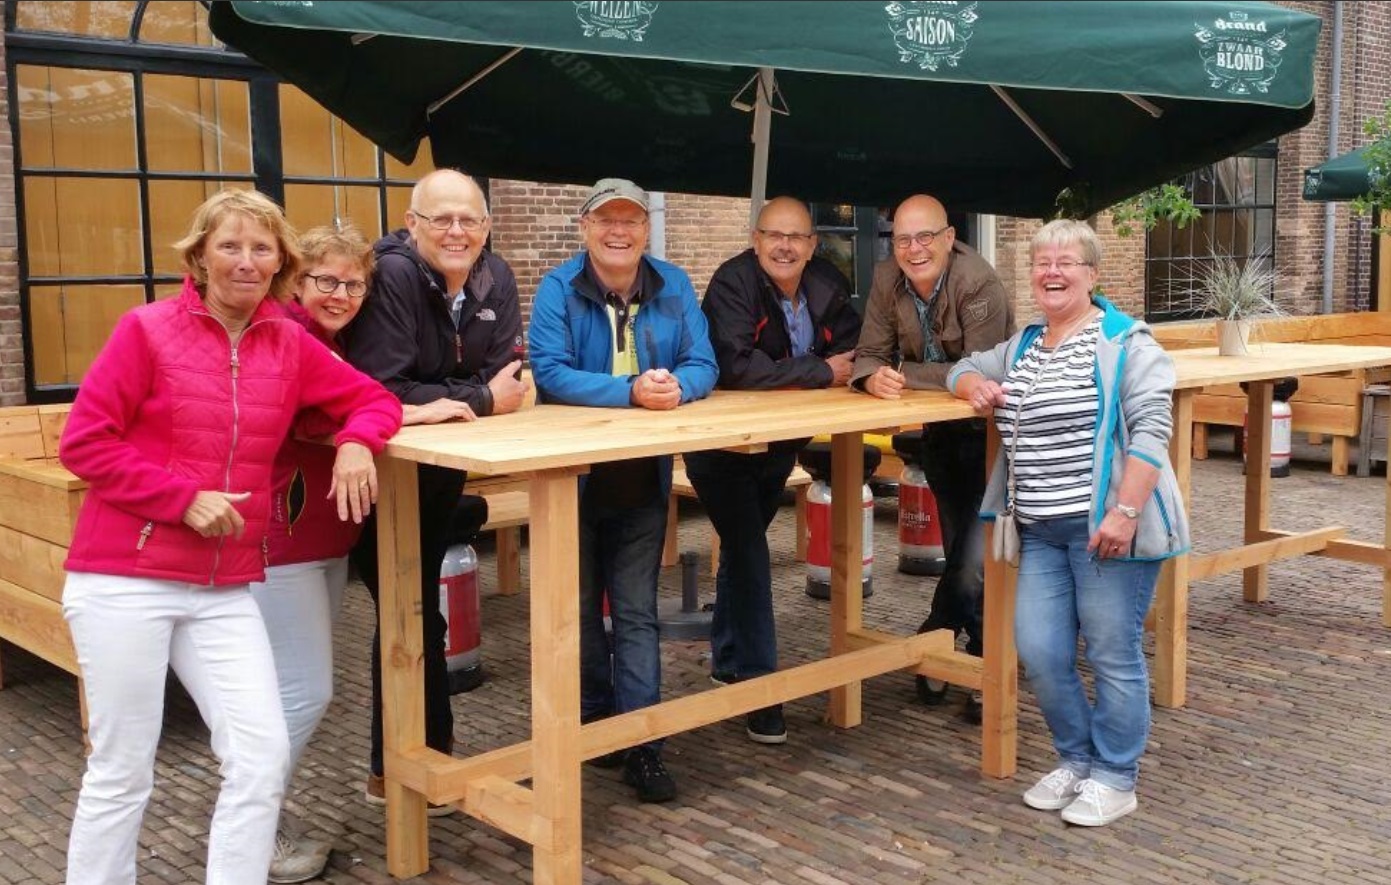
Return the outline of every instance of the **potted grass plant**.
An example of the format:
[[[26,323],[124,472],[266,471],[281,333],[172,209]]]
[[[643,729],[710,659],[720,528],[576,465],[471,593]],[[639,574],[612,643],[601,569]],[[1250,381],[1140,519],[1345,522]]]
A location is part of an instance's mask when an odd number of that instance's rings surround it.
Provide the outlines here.
[[[1214,254],[1210,261],[1197,272],[1193,292],[1194,307],[1202,313],[1215,318],[1219,355],[1243,355],[1247,353],[1253,324],[1260,318],[1281,316],[1285,313],[1274,300],[1274,285],[1276,276],[1268,255],[1260,254],[1241,259],[1222,254]]]

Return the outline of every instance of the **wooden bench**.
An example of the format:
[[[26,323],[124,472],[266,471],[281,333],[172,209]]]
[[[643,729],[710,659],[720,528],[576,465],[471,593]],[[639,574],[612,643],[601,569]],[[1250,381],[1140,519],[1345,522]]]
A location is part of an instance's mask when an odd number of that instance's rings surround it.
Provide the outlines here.
[[[685,471],[684,465],[678,460],[674,469],[662,563],[663,568],[674,565],[679,561],[677,532],[678,524],[678,502],[680,498],[699,499]],[[785,487],[795,489],[796,542],[795,557],[798,562],[806,561],[807,544],[806,495],[812,481],[811,476],[799,466],[794,466]],[[713,577],[717,572],[720,548],[719,536],[711,526],[710,531],[710,573]]]
[[[87,485],[57,463],[58,441],[70,410],[69,405],[0,407],[0,640],[14,644],[78,677],[79,669],[68,626],[62,616],[61,599],[65,577],[64,564]],[[85,734],[87,722],[84,705],[79,709]],[[84,696],[79,684],[79,704]]]
[[[1339,375],[1299,377],[1299,391],[1290,399],[1292,431],[1307,433],[1311,443],[1318,444],[1326,434],[1332,438],[1331,470],[1334,475],[1347,475],[1350,440],[1361,436],[1363,391],[1369,382],[1388,380],[1385,368],[1344,373]],[[1258,350],[1262,342],[1287,342],[1391,346],[1391,313],[1367,312],[1276,318],[1256,322],[1251,338],[1251,349]],[[1200,460],[1207,457],[1207,427],[1212,424],[1239,427],[1244,425],[1246,395],[1237,384],[1207,387],[1194,397],[1193,457]],[[1214,346],[1217,339],[1213,320],[1158,324],[1152,327],[1158,342],[1170,350]]]

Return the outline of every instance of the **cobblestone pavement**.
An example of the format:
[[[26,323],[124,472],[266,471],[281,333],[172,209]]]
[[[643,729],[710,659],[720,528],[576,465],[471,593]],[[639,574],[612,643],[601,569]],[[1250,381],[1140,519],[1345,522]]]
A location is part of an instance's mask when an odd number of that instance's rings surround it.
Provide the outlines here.
[[[1105,829],[1069,828],[1054,814],[1027,809],[1019,794],[1054,762],[1047,734],[1026,683],[1020,687],[1019,774],[1005,781],[978,774],[979,731],[959,719],[961,692],[939,709],[918,704],[909,674],[891,674],[865,684],[865,726],[842,732],[823,724],[824,695],[788,704],[789,742],[781,747],[749,743],[739,720],[724,722],[669,739],[666,756],[682,793],[666,806],[639,805],[614,771],[586,770],[584,777],[584,852],[586,883],[973,883],[1192,882],[1362,883],[1391,881],[1391,724],[1386,687],[1391,666],[1391,632],[1380,626],[1381,582],[1370,568],[1312,558],[1272,566],[1270,602],[1244,604],[1236,575],[1195,585],[1191,605],[1189,704],[1184,710],[1157,710],[1142,770],[1139,812]],[[67,830],[83,765],[74,679],[15,648],[6,646],[0,708],[0,882],[27,885],[61,882]],[[338,695],[306,759],[289,805],[335,847],[326,882],[386,883],[382,813],[360,800],[367,745],[369,601],[355,585],[338,629]],[[142,882],[201,882],[206,833],[218,778],[196,710],[178,689],[170,691],[170,707],[140,849]],[[496,747],[526,737],[528,599],[524,594],[483,598],[485,685],[454,700],[461,753]],[[1331,478],[1325,463],[1298,465],[1293,476],[1275,482],[1274,526],[1296,530],[1338,521],[1356,538],[1379,540],[1385,517],[1385,479]],[[530,882],[530,847],[459,814],[432,822],[432,869],[413,884]],[[786,507],[774,525],[775,577],[782,658],[786,664],[814,659],[826,649],[826,606],[803,595],[803,568],[791,560],[792,511]],[[926,613],[931,579],[909,578],[894,571],[895,506],[882,500],[876,505],[876,592],[864,608],[868,625],[901,632],[913,631]],[[1228,455],[1195,465],[1197,549],[1215,550],[1240,536],[1241,465]],[[706,647],[699,642],[664,644],[665,695],[680,696],[707,687]],[[706,552],[706,522],[695,504],[682,510],[681,547]],[[483,548],[484,593],[493,591],[492,550]],[[679,568],[662,575],[666,598],[678,597]]]

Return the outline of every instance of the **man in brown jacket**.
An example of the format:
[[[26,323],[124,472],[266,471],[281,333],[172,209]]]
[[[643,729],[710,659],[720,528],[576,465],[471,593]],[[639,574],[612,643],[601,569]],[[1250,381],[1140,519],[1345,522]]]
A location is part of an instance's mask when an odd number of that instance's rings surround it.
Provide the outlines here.
[[[864,319],[850,386],[881,398],[897,398],[903,389],[943,389],[947,374],[963,356],[992,348],[1014,333],[1014,306],[992,266],[970,247],[957,243],[944,206],[932,196],[914,195],[898,206],[893,219],[893,260],[877,265]],[[978,515],[985,484],[985,427],[982,418],[926,425],[923,434],[924,472],[937,500],[946,551],[946,566],[937,586],[930,613],[919,631],[948,628],[968,635],[967,653],[981,655],[983,639],[982,625],[984,534]],[[948,685],[919,676],[917,689],[924,702],[934,706],[944,701]],[[979,723],[979,695],[971,696],[965,708],[966,719]]]

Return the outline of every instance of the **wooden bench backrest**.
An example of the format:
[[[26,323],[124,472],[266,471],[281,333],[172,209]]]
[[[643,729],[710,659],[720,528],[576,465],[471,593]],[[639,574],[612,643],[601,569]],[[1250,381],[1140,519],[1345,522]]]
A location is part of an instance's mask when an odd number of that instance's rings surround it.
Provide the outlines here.
[[[58,452],[58,443],[71,408],[69,404],[43,406],[24,406],[0,408],[0,457],[28,460],[57,458]]]
[[[1363,312],[1307,316],[1296,316],[1264,319],[1256,322],[1251,335],[1252,342],[1340,342],[1372,345],[1378,337],[1391,339],[1391,313]],[[1152,327],[1156,338],[1165,348],[1180,349],[1216,346],[1215,320],[1209,319],[1157,324]]]

